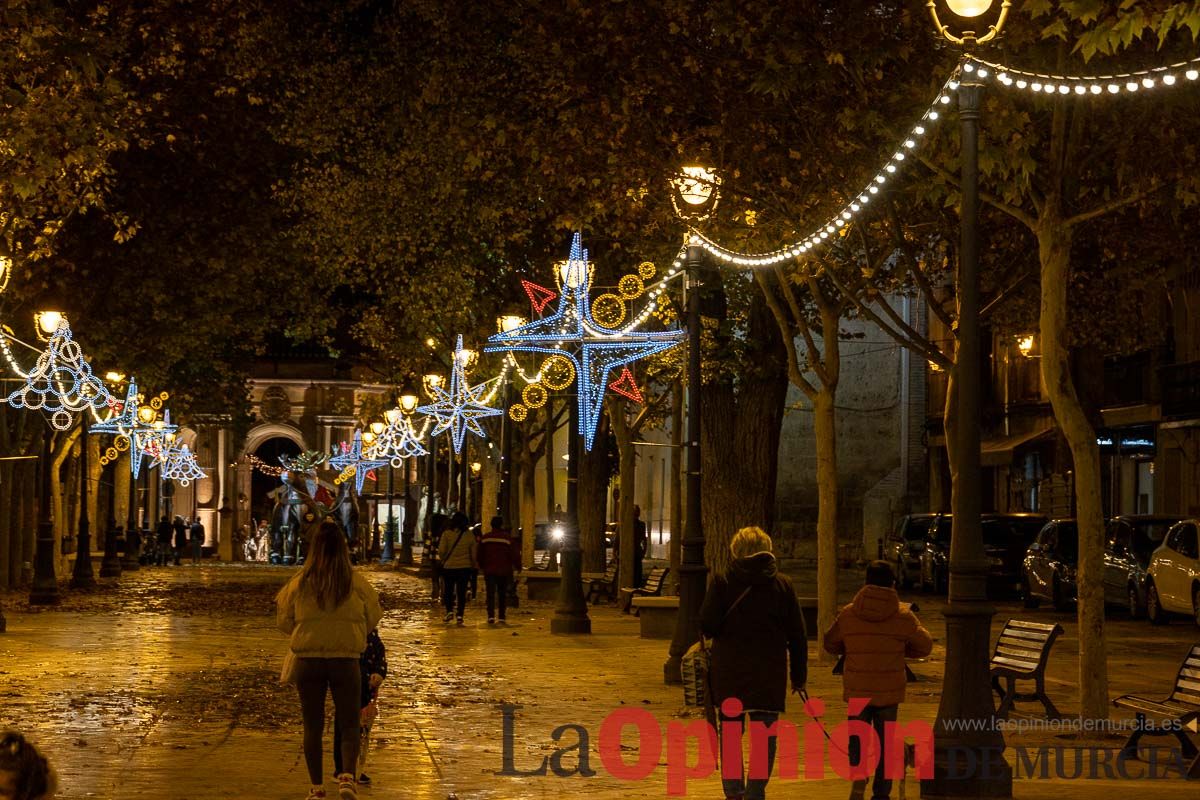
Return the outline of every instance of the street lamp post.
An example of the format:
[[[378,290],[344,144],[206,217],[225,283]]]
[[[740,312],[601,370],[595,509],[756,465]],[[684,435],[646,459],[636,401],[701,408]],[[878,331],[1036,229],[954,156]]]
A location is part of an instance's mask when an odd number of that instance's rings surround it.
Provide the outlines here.
[[[674,634],[664,668],[664,681],[669,684],[682,683],[681,658],[698,637],[700,612],[706,589],[705,537],[701,517],[702,474],[701,469],[701,354],[700,273],[704,259],[702,246],[693,238],[687,246],[685,258],[688,358],[687,367],[686,524],[681,543],[681,559],[679,571],[679,607]],[[686,220],[706,219],[714,211],[719,198],[720,178],[714,169],[704,166],[684,166],[673,182],[673,203],[680,216]]]
[[[121,573],[120,544],[117,532],[116,509],[115,505],[116,497],[116,477],[119,465],[119,461],[113,461],[110,466],[110,475],[108,485],[108,517],[105,538],[104,556],[100,568],[100,577],[119,577]]]
[[[91,559],[91,548],[90,525],[88,509],[89,493],[88,489],[89,471],[88,410],[84,410],[80,415],[81,444],[80,457],[80,507],[77,534],[77,552],[71,582],[71,588],[90,588],[95,586],[96,582]]]
[[[990,625],[995,610],[986,600],[988,561],[982,538],[980,519],[982,505],[980,453],[981,362],[980,357],[978,231],[978,137],[982,85],[977,70],[964,68],[958,89],[961,133],[961,235],[958,283],[958,350],[955,367],[958,398],[955,456],[956,477],[952,493],[954,528],[950,551],[949,603],[944,613],[947,628],[946,657],[942,693],[935,725],[933,778],[922,781],[921,797],[1012,797],[1012,769],[1003,757],[1005,744],[1001,731],[993,725],[995,711],[989,676]],[[997,36],[1011,2],[1003,0],[998,19],[982,37],[968,31],[957,37],[940,22],[935,1],[928,3],[937,31],[966,51]],[[994,0],[946,0],[950,10],[963,19],[977,18],[987,12]]]
[[[401,533],[401,546],[398,564],[410,566],[413,562],[413,539],[415,531],[415,516],[409,513],[411,501],[411,472],[413,464],[413,456],[406,456],[403,461],[404,479],[404,515]],[[406,384],[399,399],[399,410],[403,417],[403,421],[416,441],[415,431],[412,427],[411,416],[416,409],[420,399],[410,384]]]
[[[428,435],[426,489],[427,498],[424,531],[424,539],[427,546],[423,547],[422,557],[418,577],[429,578],[433,573],[433,518],[437,503],[436,486],[437,464],[437,442],[431,425]],[[426,393],[432,395],[433,387],[441,385],[444,379],[442,375],[435,373],[430,373],[423,376],[423,383]]]
[[[138,495],[137,480],[131,468],[130,475],[126,526],[125,545],[122,561],[122,568],[126,571],[139,571],[139,556],[141,544],[137,526]],[[130,459],[142,459],[142,454],[136,447],[131,446],[129,450]]]
[[[512,518],[512,467],[513,425],[507,414],[501,420],[501,460],[497,501],[497,513],[504,518],[506,524],[515,532],[516,520]],[[526,323],[525,318],[515,314],[501,315],[497,320],[497,328],[500,333],[510,332]],[[512,381],[505,383],[503,405],[505,409],[512,406]]]
[[[567,504],[566,516],[560,553],[560,591],[555,614],[551,621],[551,632],[565,634],[591,634],[591,623],[582,589],[582,553],[578,517],[579,436],[579,405],[576,398],[569,398]]]
[[[47,424],[43,439],[40,474],[39,517],[35,547],[34,575],[29,602],[35,605],[46,605],[58,603],[60,598],[55,571],[53,531],[50,500],[52,440],[53,428]]]

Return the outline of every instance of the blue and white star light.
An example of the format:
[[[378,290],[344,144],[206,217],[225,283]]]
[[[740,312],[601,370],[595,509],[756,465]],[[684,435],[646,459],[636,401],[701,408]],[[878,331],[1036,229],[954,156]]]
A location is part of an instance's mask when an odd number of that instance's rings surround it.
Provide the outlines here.
[[[361,494],[364,481],[370,471],[388,464],[388,460],[374,457],[369,453],[363,453],[362,432],[356,429],[352,444],[339,452],[337,448],[328,460],[329,464],[339,471],[339,480],[345,480],[352,473],[355,478],[356,491]]]
[[[83,355],[81,347],[74,340],[66,318],[62,317],[32,369],[22,376],[25,380],[24,386],[8,395],[7,401],[11,407],[43,411],[50,415],[50,422],[57,430],[66,430],[73,424],[75,414],[89,409],[97,411],[108,407],[111,397],[103,382],[94,376],[90,365]]]
[[[160,461],[167,448],[167,435],[177,432],[177,427],[170,423],[169,411],[165,412],[163,421],[144,422],[140,413],[140,396],[136,379],[130,376],[125,400],[120,412],[90,426],[90,433],[109,433],[128,441],[131,454],[130,463],[131,473],[135,479],[140,475],[144,456],[149,455],[153,466]],[[159,398],[152,398],[151,408],[157,410],[154,404],[161,402]]]
[[[436,436],[450,430],[455,453],[460,453],[467,430],[481,438],[486,438],[486,434],[478,420],[503,414],[502,410],[487,405],[483,399],[492,381],[487,381],[471,387],[465,375],[467,352],[463,348],[463,337],[458,335],[449,390],[440,385],[430,387],[436,399],[432,404],[421,406],[416,410],[434,417],[435,425],[432,434]]]
[[[684,331],[677,329],[655,332],[609,329],[596,322],[591,313],[589,294],[591,273],[580,233],[575,233],[572,242],[569,260],[563,270],[562,290],[557,309],[553,314],[490,337],[484,351],[489,352],[529,352],[562,356],[571,360],[577,377],[579,413],[579,433],[584,436],[586,449],[591,451],[602,411],[609,375],[612,370],[674,347],[683,340]]]

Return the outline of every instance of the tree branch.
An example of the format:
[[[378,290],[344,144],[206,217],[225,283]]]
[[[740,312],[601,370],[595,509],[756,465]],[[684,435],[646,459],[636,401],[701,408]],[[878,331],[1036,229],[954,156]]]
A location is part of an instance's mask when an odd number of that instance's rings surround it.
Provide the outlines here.
[[[1134,204],[1159,191],[1169,185],[1169,182],[1162,182],[1132,194],[1099,205],[1089,210],[1075,215],[1069,218],[1063,223],[1065,228],[1080,224],[1105,215],[1124,207]]]
[[[979,195],[982,200],[1019,221],[1031,230],[1036,229],[1036,218],[1020,208],[1010,204],[987,192],[980,190]],[[926,156],[918,154],[918,160],[940,177],[961,191],[961,185],[956,177],[951,173],[938,165]]]
[[[815,397],[817,393],[816,388],[804,377],[799,368],[798,355],[795,344],[795,339],[785,313],[774,293],[767,281],[765,270],[754,270],[753,275],[761,290],[768,306],[771,311],[784,342],[787,353],[789,379],[810,398]]]

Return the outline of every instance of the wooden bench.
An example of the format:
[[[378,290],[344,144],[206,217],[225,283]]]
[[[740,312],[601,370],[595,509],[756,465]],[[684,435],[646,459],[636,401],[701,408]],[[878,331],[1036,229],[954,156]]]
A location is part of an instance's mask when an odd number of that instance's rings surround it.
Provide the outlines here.
[[[644,586],[640,588],[622,587],[620,591],[624,599],[621,610],[628,612],[632,607],[632,600],[636,597],[648,597],[661,595],[665,579],[669,571],[668,567],[658,567],[651,570]],[[638,615],[638,610],[634,608],[634,614]]]
[[[532,563],[530,569],[535,570],[544,571],[549,569],[551,564],[550,551],[541,551],[534,554]]]
[[[1059,719],[1063,717],[1045,693],[1045,670],[1050,650],[1057,637],[1063,633],[1061,625],[1009,619],[1002,630],[990,662],[991,684],[1001,699],[995,715],[999,719],[1006,719],[1016,701],[1041,700],[1048,718]],[[1031,693],[1017,693],[1016,680],[1033,680],[1035,690]],[[1001,678],[1007,686],[1001,688]]]
[[[679,607],[679,596],[638,596],[631,599],[640,627],[640,639],[673,639]]]
[[[560,590],[561,576],[560,572],[532,571],[526,571],[523,578],[526,590],[526,599],[532,601],[552,601],[558,598]]]
[[[1180,744],[1184,758],[1192,759],[1186,775],[1189,779],[1200,779],[1200,755],[1196,746],[1188,737],[1184,730],[1198,731],[1197,722],[1200,718],[1200,643],[1191,648],[1180,667],[1171,694],[1163,700],[1156,700],[1146,697],[1130,694],[1116,698],[1113,702],[1114,706],[1134,710],[1138,724],[1121,750],[1121,757],[1133,760],[1138,758],[1137,747],[1142,736],[1175,736]],[[1147,714],[1162,718],[1165,722],[1153,727],[1148,727],[1145,720]]]
[[[616,580],[618,566],[614,558],[608,565],[602,576],[596,577],[585,574],[584,578],[589,580],[587,599],[589,603],[597,603],[602,596],[608,602],[616,601]]]

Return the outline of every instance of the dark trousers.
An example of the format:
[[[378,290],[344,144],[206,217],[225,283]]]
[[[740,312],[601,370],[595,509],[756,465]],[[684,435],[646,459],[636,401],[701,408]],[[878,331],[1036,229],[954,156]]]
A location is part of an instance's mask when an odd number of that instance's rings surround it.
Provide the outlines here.
[[[457,617],[463,617],[466,601],[466,594],[473,570],[469,568],[444,569],[442,570],[443,590],[443,603],[447,612],[455,612]]]
[[[489,620],[495,618],[495,609],[497,596],[499,601],[499,617],[501,621],[505,620],[508,598],[508,587],[511,580],[510,576],[500,576],[486,575],[485,582],[487,615]]]
[[[757,722],[767,726],[773,725],[778,719],[780,712],[768,711],[750,711],[739,719],[742,724],[743,739],[749,739],[750,744],[746,749],[750,751],[750,757],[743,760],[741,774],[734,778],[724,778],[724,771],[728,769],[735,772],[734,765],[722,765],[722,785],[727,798],[745,798],[745,800],[765,800],[765,790],[775,757],[777,742],[776,736],[768,736],[767,741],[767,777],[751,778],[753,759],[753,739],[749,735],[749,722]],[[732,719],[721,715],[722,724]],[[722,737],[726,736],[726,731],[722,730]]]
[[[640,554],[636,554],[634,560],[633,583],[633,588],[640,588],[644,585],[643,568],[643,560],[644,556]]]
[[[335,712],[335,725],[340,733],[341,761],[347,765],[356,765],[358,760],[361,687],[361,673],[358,658],[296,658],[296,683],[301,705],[303,725],[303,749],[311,783],[317,785],[323,784],[322,761],[322,746],[326,691],[332,694]]]
[[[333,751],[335,771],[335,776],[342,774],[346,772],[357,775],[360,772],[354,767],[347,769],[343,769],[343,761],[341,743],[343,738],[340,727],[335,725],[334,729],[333,746]],[[361,757],[361,750],[368,733],[368,729],[361,726],[361,708],[360,710],[360,759]]]
[[[886,722],[896,723],[898,706],[872,706],[868,705],[860,714],[850,718],[866,722],[871,725],[877,733],[881,749],[872,784],[872,800],[885,800],[889,797],[893,781],[885,777],[887,756]],[[861,739],[855,736],[850,738],[848,752],[850,765],[854,766],[860,763],[861,755]],[[903,752],[894,755],[902,761]]]
[[[198,538],[192,540],[192,555],[193,563],[197,563],[201,560],[203,540]]]
[[[156,565],[161,566],[169,565],[172,556],[170,540],[159,540],[155,561]]]

